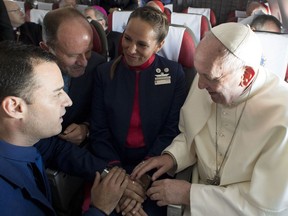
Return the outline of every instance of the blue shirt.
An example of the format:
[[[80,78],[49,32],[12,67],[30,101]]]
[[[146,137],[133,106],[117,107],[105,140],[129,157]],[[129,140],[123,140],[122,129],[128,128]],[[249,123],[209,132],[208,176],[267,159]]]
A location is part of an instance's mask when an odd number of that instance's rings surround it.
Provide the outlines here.
[[[0,197],[0,203],[1,215],[56,215],[52,207],[50,189],[46,174],[43,171],[42,159],[39,153],[35,147],[26,147],[13,145],[0,140],[0,186],[1,190]],[[37,179],[33,168],[38,167],[40,175],[38,177],[38,181],[44,186],[42,192],[37,183]]]
[[[47,215],[51,216],[56,215],[51,203],[51,194],[49,184],[47,178],[42,162],[42,158],[38,151],[34,146],[26,147],[13,145],[0,140],[0,186],[1,190],[0,197],[0,202],[1,216],[21,215],[22,216],[42,216]],[[37,166],[42,176],[42,183],[44,186],[45,192],[41,191],[36,182],[35,170],[32,168]],[[104,214],[98,209],[91,207],[85,215],[103,216]],[[41,179],[37,180],[41,182]]]

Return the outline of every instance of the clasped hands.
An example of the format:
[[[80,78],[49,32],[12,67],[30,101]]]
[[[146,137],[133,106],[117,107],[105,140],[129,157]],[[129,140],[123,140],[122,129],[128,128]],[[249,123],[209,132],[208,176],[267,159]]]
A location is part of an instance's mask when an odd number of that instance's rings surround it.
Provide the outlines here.
[[[174,161],[171,156],[166,154],[158,157],[153,157],[147,160],[142,162],[135,167],[129,179],[129,183],[116,208],[117,213],[122,212],[122,215],[126,215],[131,216],[135,215],[138,216],[145,216],[147,215],[142,208],[142,204],[146,198],[146,195],[150,197],[151,200],[155,200],[159,206],[162,206],[170,204],[189,204],[189,198],[187,203],[185,198],[189,197],[190,187],[190,183],[184,181],[167,179],[161,180],[157,180],[160,176],[168,171],[174,167]],[[147,172],[155,168],[158,170],[153,174],[152,178],[149,177],[153,182],[150,188],[146,188],[150,185],[147,180]]]
[[[132,216],[147,216],[147,215],[144,210],[143,211],[142,205],[146,198],[146,192],[142,182],[138,180],[133,180],[129,177],[128,176],[129,182],[126,189],[123,194],[123,195],[119,201],[118,205],[116,207],[116,212],[118,213],[122,212],[122,215]]]
[[[132,216],[147,216],[147,215],[142,208],[142,204],[146,198],[145,190],[141,181],[131,179],[122,168],[117,167],[113,167],[106,176],[101,179],[99,172],[96,172],[96,176],[91,191],[91,204],[95,207],[109,215],[116,208],[117,213],[121,212],[123,216],[124,215]]]
[[[152,169],[156,169],[151,178],[153,182],[150,188],[147,190],[146,195],[152,200],[156,201],[158,206],[163,206],[171,204],[180,205],[178,204],[190,205],[190,193],[191,183],[184,180],[171,179],[167,179],[157,180],[160,176],[169,171],[175,170],[176,166],[175,162],[172,156],[169,154],[164,153],[164,154],[160,156],[152,157],[145,161],[145,163],[141,163],[136,166],[131,175],[131,179],[139,179],[146,173],[152,170]]]
[[[112,168],[104,179],[100,181],[100,175],[97,171],[93,187],[92,186],[91,195],[92,205],[93,205],[103,211],[108,215],[116,208],[116,211],[128,216],[148,216],[142,208],[142,204],[146,198],[146,194],[151,200],[155,200],[158,206],[162,206],[170,204],[181,204],[190,205],[190,191],[191,185],[189,182],[181,180],[169,179],[157,180],[161,175],[171,170],[174,166],[174,162],[170,155],[166,154],[157,157],[153,157],[137,165],[129,177],[124,170],[117,167]],[[156,168],[158,170],[152,175],[151,179],[153,182],[151,186],[146,192],[140,179],[144,175],[149,171]]]

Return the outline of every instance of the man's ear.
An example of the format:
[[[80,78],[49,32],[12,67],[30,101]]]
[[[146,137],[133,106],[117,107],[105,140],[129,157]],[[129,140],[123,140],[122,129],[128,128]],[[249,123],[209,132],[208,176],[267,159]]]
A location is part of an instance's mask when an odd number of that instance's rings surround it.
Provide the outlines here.
[[[241,85],[242,87],[246,87],[249,86],[255,75],[255,72],[253,68],[249,66],[246,66],[245,69],[244,73],[242,77]]]
[[[7,115],[13,118],[19,119],[23,118],[24,112],[24,107],[26,103],[21,98],[13,96],[9,96],[3,99],[2,104],[1,103],[2,108]]]
[[[39,44],[39,45],[41,48],[42,49],[48,52],[49,52],[49,48],[45,42],[41,41]]]

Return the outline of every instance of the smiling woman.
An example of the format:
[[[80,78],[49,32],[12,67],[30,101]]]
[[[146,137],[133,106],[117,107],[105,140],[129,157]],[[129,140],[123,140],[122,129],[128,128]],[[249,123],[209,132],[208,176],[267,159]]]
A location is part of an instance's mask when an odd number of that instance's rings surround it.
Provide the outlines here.
[[[123,50],[123,54],[117,59],[99,66],[97,76],[95,76],[95,88],[93,95],[92,115],[90,136],[92,153],[108,162],[110,166],[122,166],[129,174],[137,164],[149,157],[161,154],[162,150],[169,145],[175,136],[179,133],[178,129],[179,111],[186,97],[184,72],[180,64],[161,57],[156,54],[162,47],[168,31],[168,24],[166,16],[158,10],[151,7],[141,7],[132,12],[128,21],[121,43]],[[166,208],[157,207],[156,203],[148,199],[143,204],[143,210],[149,215],[165,215]],[[124,214],[131,210],[125,209],[120,209]],[[141,185],[149,186],[147,179]],[[121,199],[120,204],[126,200]]]

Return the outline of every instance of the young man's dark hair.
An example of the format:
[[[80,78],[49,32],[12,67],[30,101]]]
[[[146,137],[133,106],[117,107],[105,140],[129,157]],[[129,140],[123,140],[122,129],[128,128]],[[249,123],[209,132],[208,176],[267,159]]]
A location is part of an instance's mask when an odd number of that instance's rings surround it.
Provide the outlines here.
[[[25,45],[20,43],[16,43],[12,41],[5,41],[0,43],[0,103],[6,96],[11,95],[20,97],[28,103],[32,102],[31,96],[31,92],[37,87],[34,79],[33,68],[39,64],[45,62],[56,62],[56,58],[51,54],[46,52],[38,47],[30,45]]]

